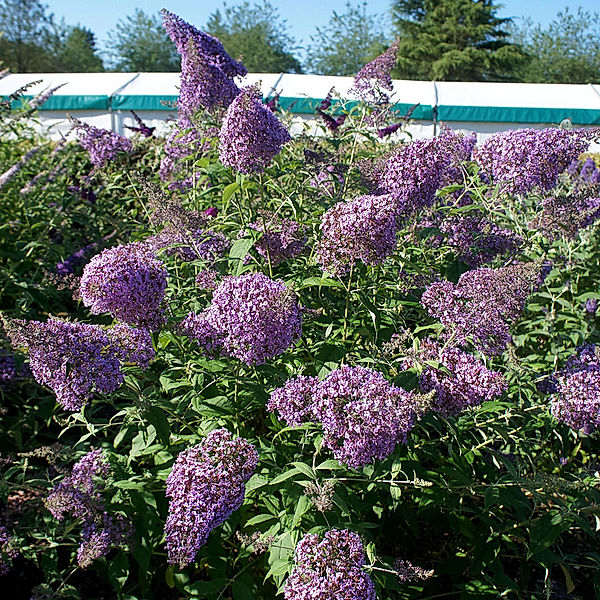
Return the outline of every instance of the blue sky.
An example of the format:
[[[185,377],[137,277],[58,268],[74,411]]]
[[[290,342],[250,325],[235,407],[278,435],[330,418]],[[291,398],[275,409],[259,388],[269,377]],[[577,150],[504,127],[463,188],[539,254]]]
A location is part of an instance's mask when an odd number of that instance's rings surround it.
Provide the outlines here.
[[[158,11],[164,7],[178,14],[191,23],[201,28],[213,11],[223,6],[223,1],[205,0],[45,0],[50,10],[58,19],[64,18],[68,24],[80,24],[86,26],[96,34],[100,48],[104,46],[108,33],[119,20],[132,13],[138,7],[149,13]],[[291,34],[300,45],[309,43],[311,34],[317,26],[322,26],[328,23],[332,11],[344,12],[346,0],[271,0],[272,4],[277,7],[282,18],[286,19]],[[580,5],[588,11],[600,10],[600,3],[596,0],[580,0],[572,3],[567,0],[504,0],[504,6],[499,12],[499,16],[520,18],[529,17],[537,22],[546,23],[552,20],[556,13],[568,6],[573,11]],[[385,13],[389,8],[390,0],[368,0],[368,11],[372,13]],[[228,5],[237,5],[236,0],[229,0]]]

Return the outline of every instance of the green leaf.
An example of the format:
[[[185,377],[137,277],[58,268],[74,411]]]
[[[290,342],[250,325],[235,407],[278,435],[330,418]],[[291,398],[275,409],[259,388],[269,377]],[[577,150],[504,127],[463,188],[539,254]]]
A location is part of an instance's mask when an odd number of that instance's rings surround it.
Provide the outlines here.
[[[227,185],[223,190],[222,194],[222,198],[223,204],[227,204],[231,197],[239,188],[239,186],[237,182],[233,182],[233,183]]]

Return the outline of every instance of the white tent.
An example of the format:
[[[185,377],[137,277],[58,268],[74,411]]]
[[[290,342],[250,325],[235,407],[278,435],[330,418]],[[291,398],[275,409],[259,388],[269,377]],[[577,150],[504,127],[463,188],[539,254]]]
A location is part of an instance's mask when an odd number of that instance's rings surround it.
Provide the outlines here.
[[[481,139],[496,131],[524,127],[542,127],[557,124],[568,118],[576,126],[600,125],[600,85],[568,85],[472,82],[432,82],[395,80],[392,99],[400,116],[417,103],[409,130],[414,137],[430,137],[436,134],[439,123],[443,122],[455,129],[475,131]],[[130,111],[134,110],[149,125],[156,126],[159,132],[164,131],[167,122],[177,114],[173,106],[178,94],[179,73],[54,73],[50,74],[11,74],[0,81],[0,94],[4,99],[28,82],[43,80],[25,92],[26,99],[66,82],[42,107],[39,113],[40,126],[55,138],[67,129],[66,114],[71,114],[92,124],[128,135],[129,131],[123,126],[135,124]],[[238,83],[245,85],[260,83],[262,94],[266,98],[278,93],[280,106],[294,116],[292,131],[315,131],[316,108],[334,87],[333,108],[352,108],[357,99],[352,90],[353,78],[287,74],[251,74]]]

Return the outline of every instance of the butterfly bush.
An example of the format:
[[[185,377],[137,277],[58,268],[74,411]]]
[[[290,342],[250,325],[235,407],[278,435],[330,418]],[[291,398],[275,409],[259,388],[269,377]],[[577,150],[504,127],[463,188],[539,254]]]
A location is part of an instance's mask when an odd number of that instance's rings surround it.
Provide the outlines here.
[[[97,326],[51,319],[45,322],[29,321],[15,319],[7,322],[8,335],[15,347],[24,347],[28,350],[31,372],[38,383],[48,386],[56,394],[58,402],[67,410],[76,411],[91,399],[94,392],[107,394],[116,391],[123,382],[122,363],[133,363],[145,369],[155,356],[150,335],[145,331],[131,330],[124,325],[111,330],[105,330]]]
[[[430,206],[434,203],[436,190],[450,184],[463,182],[459,163],[470,160],[476,141],[476,135],[463,136],[444,127],[440,136],[430,139],[420,139],[401,145],[373,172],[379,192],[395,193],[398,198],[398,211],[408,213]]]
[[[503,190],[512,193],[526,193],[537,188],[544,191],[548,191],[556,187],[559,175],[568,168],[574,159],[587,150],[589,143],[597,134],[590,130],[574,129],[547,128],[542,130],[530,129],[509,130],[497,133],[492,135],[474,149],[473,158],[480,166],[491,182],[501,184]]]
[[[294,558],[294,569],[285,584],[283,592],[285,600],[376,600],[375,585],[364,569],[365,559],[363,544],[359,536],[352,531],[332,529],[326,532],[322,538],[317,534],[306,534],[297,545]]]
[[[322,381],[312,377],[301,377],[290,380],[282,387],[272,392],[268,406],[269,411],[275,412],[291,426],[297,426],[304,422],[314,421],[320,423],[324,432],[323,445],[331,449],[336,459],[353,468],[368,464],[377,459],[382,460],[390,454],[398,443],[405,443],[408,433],[414,424],[417,415],[415,402],[411,394],[391,384],[378,372],[360,366],[354,367],[344,366],[333,371]]]
[[[0,576],[8,574],[12,567],[12,560],[18,557],[19,553],[13,544],[15,544],[13,536],[5,525],[0,524]]]
[[[293,258],[301,254],[306,247],[307,242],[303,227],[297,222],[290,219],[280,217],[272,213],[262,211],[260,219],[248,224],[249,228],[261,233],[262,237],[256,242],[254,246],[261,257],[270,262],[272,266],[276,266],[285,260]]]
[[[214,262],[224,255],[229,248],[230,242],[225,236],[217,232],[202,230],[189,231],[168,225],[161,231],[145,241],[155,253],[164,249],[168,255],[175,256],[184,261],[191,261],[200,259],[210,263]]]
[[[78,134],[80,144],[89,154],[92,164],[96,167],[102,167],[116,158],[119,152],[131,153],[133,147],[132,142],[128,139],[113,132],[96,127],[83,122],[77,118],[70,117],[69,119],[73,127]]]
[[[92,258],[84,268],[80,284],[80,292],[84,305],[90,308],[93,314],[109,313],[119,320],[129,324],[157,330],[164,322],[164,310],[161,306],[167,282],[167,271],[150,246],[143,243],[132,243],[104,250]]]
[[[113,546],[122,546],[132,534],[132,524],[120,515],[112,515],[107,511],[103,497],[106,479],[111,473],[110,465],[100,448],[87,453],[74,465],[70,474],[54,487],[44,502],[45,506],[57,520],[62,521],[67,514],[82,521],[81,541],[77,554],[77,560],[80,567],[85,568],[98,558],[106,555]]]
[[[373,103],[384,103],[389,102],[389,97],[382,90],[393,91],[393,85],[391,73],[396,64],[399,40],[397,39],[386,51],[362,67],[357,74],[354,79],[353,89],[362,100]]]
[[[275,281],[261,273],[256,273],[233,277],[226,277],[214,291],[211,305],[200,314],[190,313],[179,327],[182,332],[198,342],[201,347],[209,351],[219,349],[222,354],[234,357],[249,365],[258,365],[278,356],[287,350],[301,336],[302,318],[295,294],[280,280]]]
[[[394,199],[388,195],[381,196],[362,196],[350,201],[337,203],[324,214],[320,222],[321,238],[315,249],[317,261],[327,270],[335,274],[344,274],[359,260],[368,265],[380,264],[393,253],[396,247],[396,234],[397,228],[394,210]]]
[[[578,349],[576,354],[569,359],[564,369],[556,374],[556,393],[553,398],[551,405],[552,414],[560,421],[566,424],[573,429],[581,429],[590,433],[600,428],[600,352],[597,346],[590,344],[586,344]]]
[[[425,393],[434,391],[435,395],[431,405],[431,409],[445,416],[457,415],[467,408],[477,406],[487,401],[492,401],[502,396],[508,388],[507,383],[502,375],[498,372],[488,369],[480,359],[455,347],[443,347],[436,341],[430,338],[421,341],[418,355],[420,361],[436,361],[441,367],[435,367],[430,364],[425,364],[419,380],[420,390]],[[409,368],[414,366],[414,358],[405,359],[404,367]]]
[[[497,269],[481,268],[469,271],[460,276],[457,284],[447,281],[433,282],[423,293],[421,303],[428,311],[431,316],[441,321],[447,330],[446,335],[450,337],[458,344],[467,344],[471,340],[476,348],[489,355],[499,355],[512,340],[509,327],[518,319],[529,296],[540,275],[539,265],[530,264],[524,265],[517,264]]]
[[[259,173],[265,170],[275,156],[281,152],[282,148],[291,138],[289,133],[277,117],[262,103],[259,91],[253,87],[247,87],[233,100],[226,112],[219,135],[219,158],[223,164],[243,173]]]
[[[245,493],[245,484],[256,468],[258,461],[258,453],[253,445],[243,438],[235,438],[225,429],[217,429],[208,434],[202,443],[183,451],[179,454],[167,479],[166,493],[170,503],[165,529],[168,562],[183,567],[193,562],[199,549],[205,544],[211,531],[225,522],[230,515],[241,506]]]

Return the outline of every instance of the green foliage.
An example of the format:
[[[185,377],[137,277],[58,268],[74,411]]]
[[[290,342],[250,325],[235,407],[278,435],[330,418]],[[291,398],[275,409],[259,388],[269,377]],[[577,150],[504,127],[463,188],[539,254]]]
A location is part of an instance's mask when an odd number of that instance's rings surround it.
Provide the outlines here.
[[[578,84],[600,82],[600,49],[598,42],[600,35],[600,14],[587,12],[580,7],[574,14],[567,7],[564,12],[559,12],[554,20],[545,26],[535,24],[530,20],[515,28],[513,36],[522,46],[529,57],[520,74],[520,80],[528,82]]]
[[[100,72],[104,71],[104,66],[101,58],[97,53],[96,43],[94,34],[88,29],[80,26],[74,26],[72,27],[65,27],[62,34],[58,39],[57,46],[53,55],[53,71],[60,72]]]
[[[385,50],[386,38],[381,17],[367,13],[367,2],[352,3],[348,0],[344,13],[333,11],[328,24],[323,27],[316,27],[316,32],[311,38],[311,43],[307,49],[306,66],[308,71],[319,75],[342,76],[353,76],[368,62]]]
[[[226,357],[203,357],[197,345],[179,334],[174,325],[191,310],[200,310],[210,302],[210,293],[195,286],[195,276],[208,266],[202,259],[186,262],[164,252],[161,256],[169,269],[167,327],[153,336],[158,357],[146,372],[127,365],[125,385],[111,396],[98,395],[78,413],[64,412],[49,390],[28,379],[0,393],[1,519],[11,515],[10,529],[21,555],[13,572],[1,580],[5,590],[33,597],[140,600],[189,598],[246,600],[280,598],[298,540],[307,532],[346,527],[360,533],[367,549],[367,568],[376,585],[379,600],[414,600],[447,596],[461,599],[508,598],[543,600],[568,589],[576,599],[600,597],[600,556],[596,548],[600,516],[598,432],[588,436],[555,421],[548,411],[548,397],[537,390],[536,382],[562,365],[579,343],[599,341],[598,317],[585,316],[581,303],[600,294],[598,225],[573,239],[548,240],[528,225],[539,210],[540,197],[508,197],[480,180],[475,163],[463,165],[464,187],[441,189],[435,211],[460,190],[490,219],[524,236],[522,260],[551,259],[555,266],[513,330],[514,346],[488,364],[506,376],[510,388],[504,397],[448,419],[431,413],[419,421],[406,445],[399,445],[387,459],[356,470],[342,466],[323,445],[320,427],[310,422],[298,428],[287,427],[265,408],[270,392],[298,373],[323,377],[343,364],[370,366],[407,390],[417,387],[417,371],[403,367],[408,350],[388,346],[393,333],[408,331],[415,348],[419,338],[440,330],[418,302],[422,289],[401,284],[406,274],[432,278],[458,275],[466,269],[448,243],[433,245],[434,227],[415,237],[408,222],[393,256],[380,266],[356,265],[350,277],[325,275],[310,252],[272,267],[252,247],[260,234],[245,227],[263,208],[297,220],[306,226],[310,249],[317,243],[321,215],[334,203],[366,193],[357,166],[361,160],[375,161],[393,148],[364,127],[364,107],[355,106],[335,138],[297,136],[261,176],[239,176],[219,164],[215,146],[186,159],[202,186],[169,197],[198,212],[215,205],[221,212],[206,226],[229,237],[233,245],[215,266],[222,276],[247,272],[271,273],[295,291],[306,310],[301,341],[283,355],[255,368]],[[60,148],[36,136],[20,113],[2,114],[0,133],[0,174],[4,172],[34,145],[41,148],[0,193],[0,308],[7,316],[44,320],[48,314],[108,325],[108,315],[92,316],[54,272],[56,264],[90,241],[103,247],[143,239],[154,232],[146,190],[132,172],[156,183],[163,140],[136,138],[134,150],[95,172],[89,182],[99,198],[91,203],[68,190],[75,179],[82,180],[92,171],[87,155],[75,142]],[[177,455],[217,427],[225,427],[255,444],[260,454],[259,466],[247,485],[245,504],[214,532],[187,569],[167,565],[163,530],[168,507],[164,484]],[[74,562],[82,524],[69,518],[53,520],[41,501],[84,452],[103,447],[114,472],[106,481],[109,509],[134,519],[134,541],[128,549],[115,549],[83,571]],[[310,185],[320,167],[304,161],[305,147],[333,153],[332,164],[346,168],[344,182],[327,193]],[[396,557],[436,571],[432,579],[400,583],[392,569]],[[330,502],[321,512],[313,500],[330,489]],[[43,176],[26,194],[20,191],[40,172]],[[450,206],[446,216],[461,214],[466,207]],[[570,192],[572,183],[565,177],[560,191]],[[261,554],[256,537],[269,547]]]
[[[400,38],[397,67],[395,71],[395,77],[406,79],[450,81],[499,81],[514,80],[525,57],[520,47],[509,41],[506,27],[510,20],[496,17],[498,7],[493,0],[444,0],[440,2],[433,0],[397,0],[392,3],[392,11],[396,33]]]
[[[170,72],[179,71],[180,65],[179,56],[164,29],[161,20],[157,15],[147,14],[138,7],[133,14],[119,21],[114,29],[109,33],[109,52],[112,68],[117,71],[134,72]]]
[[[289,35],[287,23],[281,19],[276,8],[267,0],[251,3],[247,0],[234,6],[225,6],[223,13],[218,9],[210,15],[206,28],[209,33],[219,38],[228,53],[234,57],[242,57],[244,64],[249,72],[280,73],[302,73],[302,68],[294,53],[297,49],[294,38]]]

